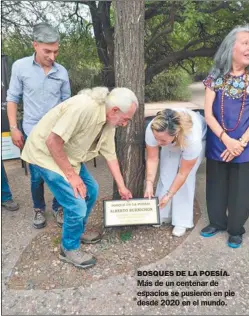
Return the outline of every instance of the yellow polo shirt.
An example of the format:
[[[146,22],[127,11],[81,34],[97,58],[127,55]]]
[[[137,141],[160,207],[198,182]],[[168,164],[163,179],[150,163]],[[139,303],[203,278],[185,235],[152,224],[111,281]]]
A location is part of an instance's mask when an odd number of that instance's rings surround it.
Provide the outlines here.
[[[53,171],[61,175],[66,179],[65,175],[56,163],[50,153],[45,142],[52,131],[64,140],[64,150],[73,168],[79,174],[81,163],[88,161],[101,154],[105,159],[109,161],[117,159],[115,149],[115,127],[106,123],[106,109],[104,104],[99,104],[89,96],[81,94],[73,97],[65,101],[49,111],[39,122],[33,129],[27,140],[21,155],[22,159],[28,162]],[[98,136],[101,131],[100,139]]]

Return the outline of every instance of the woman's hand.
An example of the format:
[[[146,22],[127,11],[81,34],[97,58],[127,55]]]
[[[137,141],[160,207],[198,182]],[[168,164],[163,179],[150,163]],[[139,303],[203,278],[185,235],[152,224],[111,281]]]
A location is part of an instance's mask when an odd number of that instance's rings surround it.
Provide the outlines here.
[[[159,208],[161,209],[165,207],[170,200],[171,199],[171,195],[167,194],[165,195],[160,199],[159,204]]]
[[[228,136],[228,137],[225,141],[224,139],[224,143],[227,149],[230,153],[230,154],[234,156],[238,156],[243,152],[244,148],[239,140],[234,139]]]
[[[150,200],[153,196],[154,198],[153,187],[153,183],[151,181],[147,181],[146,183],[146,187],[144,195],[144,198],[149,198]]]
[[[224,162],[229,162],[235,158],[235,156],[231,154],[228,150],[227,148],[226,150],[224,150],[220,157],[221,157]]]
[[[123,199],[127,200],[132,198],[132,194],[129,189],[128,189],[124,186],[125,187],[120,187],[118,190],[119,193],[121,197],[121,199]]]

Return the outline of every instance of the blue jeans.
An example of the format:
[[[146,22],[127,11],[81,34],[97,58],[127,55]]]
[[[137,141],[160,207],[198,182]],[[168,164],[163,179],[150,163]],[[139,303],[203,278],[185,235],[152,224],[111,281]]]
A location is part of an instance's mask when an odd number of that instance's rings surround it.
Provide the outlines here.
[[[29,164],[29,168],[31,177],[31,193],[33,202],[33,206],[34,208],[38,208],[44,210],[46,206],[44,196],[44,181],[40,174],[41,173],[37,170],[37,166],[33,165],[34,164]],[[60,206],[61,205],[57,202],[56,198],[53,198],[52,207],[53,210],[57,211]]]
[[[31,164],[29,164],[29,168],[31,177],[31,192],[33,203],[33,207],[36,208],[40,209],[45,210],[46,206],[44,196],[44,181],[41,176],[39,172],[37,170],[35,165]],[[57,211],[60,206],[56,199],[54,197],[52,204],[52,210]],[[25,140],[27,139],[27,135],[25,133],[24,136]]]
[[[1,191],[1,202],[5,202],[9,200],[12,200],[12,195],[8,182],[4,166],[2,160],[1,162],[1,172],[2,176]]]
[[[90,213],[97,199],[98,193],[98,184],[89,172],[83,163],[79,175],[85,184],[87,189],[87,194],[85,200],[79,196],[75,198],[73,189],[69,183],[60,175],[54,172],[44,168],[34,165],[32,166],[44,181],[45,181],[52,193],[63,208],[64,212],[64,222],[62,230],[62,245],[65,250],[72,250],[79,249],[80,245],[80,236],[84,233],[86,224]]]

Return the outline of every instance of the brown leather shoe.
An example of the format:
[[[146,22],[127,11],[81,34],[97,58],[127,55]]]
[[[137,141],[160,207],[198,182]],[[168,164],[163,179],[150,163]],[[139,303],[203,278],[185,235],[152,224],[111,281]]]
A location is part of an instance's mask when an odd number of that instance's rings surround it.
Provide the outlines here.
[[[100,241],[102,237],[100,233],[96,231],[91,231],[93,232],[89,232],[82,234],[81,238],[81,242],[84,244],[94,244]]]

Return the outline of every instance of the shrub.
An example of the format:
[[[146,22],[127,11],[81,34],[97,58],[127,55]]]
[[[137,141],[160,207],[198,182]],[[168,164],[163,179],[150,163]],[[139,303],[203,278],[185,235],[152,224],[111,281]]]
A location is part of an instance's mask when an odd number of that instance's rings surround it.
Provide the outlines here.
[[[191,96],[190,92],[188,88],[189,85],[192,81],[190,76],[183,70],[170,69],[166,72],[163,72],[158,75],[154,77],[152,83],[145,87],[145,102],[162,101],[166,101],[164,100],[170,101],[174,100],[181,101],[189,101]]]
[[[101,79],[101,75],[99,70],[95,69],[88,68],[84,68],[79,70],[71,69],[68,70],[70,81],[72,93],[72,96],[77,94],[80,90],[97,86],[102,86]]]

